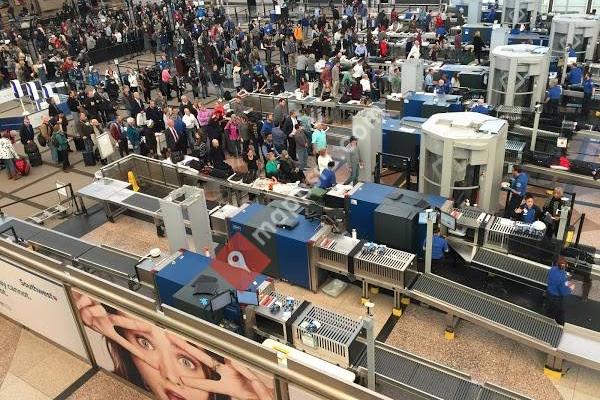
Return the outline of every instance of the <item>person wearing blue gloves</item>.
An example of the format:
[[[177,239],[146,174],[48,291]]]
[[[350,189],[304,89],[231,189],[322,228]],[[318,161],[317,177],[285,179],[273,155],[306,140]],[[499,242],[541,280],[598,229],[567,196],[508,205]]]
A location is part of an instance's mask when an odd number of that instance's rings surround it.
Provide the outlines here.
[[[557,263],[552,266],[548,274],[547,283],[547,310],[546,310],[548,317],[553,318],[559,325],[564,325],[565,319],[565,315],[564,304],[565,298],[571,294],[574,288],[573,282],[569,280],[569,277],[565,269],[567,265],[565,258],[560,257],[557,262]]]

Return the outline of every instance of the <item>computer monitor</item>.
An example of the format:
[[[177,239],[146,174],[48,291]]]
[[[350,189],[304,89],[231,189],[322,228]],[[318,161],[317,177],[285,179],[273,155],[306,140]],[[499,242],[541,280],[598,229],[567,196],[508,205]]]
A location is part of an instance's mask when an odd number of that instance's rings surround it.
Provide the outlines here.
[[[456,218],[450,214],[441,211],[440,216],[440,224],[444,226],[451,230],[456,230]]]
[[[419,213],[419,217],[418,222],[420,224],[427,224],[427,212],[423,211]]]
[[[256,292],[248,291],[243,291],[237,290],[237,297],[238,303],[243,304],[254,305],[258,305],[258,296]]]
[[[231,293],[228,291],[225,292],[220,294],[216,296],[211,299],[211,305],[212,311],[217,311],[225,307],[231,303],[232,301],[231,297]]]

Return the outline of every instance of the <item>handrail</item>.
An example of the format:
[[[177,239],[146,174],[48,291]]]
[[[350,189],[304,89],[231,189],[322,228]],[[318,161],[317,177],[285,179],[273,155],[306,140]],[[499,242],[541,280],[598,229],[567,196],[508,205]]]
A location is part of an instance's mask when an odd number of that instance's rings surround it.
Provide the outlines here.
[[[5,215],[2,209],[34,198],[66,188],[69,188],[70,194],[70,199],[66,199],[73,201],[75,205],[76,209],[76,216],[84,212],[85,212],[85,207],[82,202],[81,209],[79,204],[71,183],[69,183],[62,186],[54,188],[50,190],[40,193],[5,204],[0,206],[0,218],[3,218]],[[65,201],[61,201],[60,204],[61,204]]]
[[[163,305],[163,313],[156,311],[156,304],[152,300],[65,264],[55,264],[46,257],[6,241],[0,241],[0,257],[6,258],[46,275],[61,282],[67,286],[79,289],[112,305],[130,311],[136,315],[182,335],[224,356],[242,360],[265,371],[328,399],[337,400],[359,399],[370,400],[381,400],[389,398],[361,386],[332,378],[303,364],[288,362],[287,369],[278,363],[276,354],[257,343],[239,335],[234,334],[218,326]]]

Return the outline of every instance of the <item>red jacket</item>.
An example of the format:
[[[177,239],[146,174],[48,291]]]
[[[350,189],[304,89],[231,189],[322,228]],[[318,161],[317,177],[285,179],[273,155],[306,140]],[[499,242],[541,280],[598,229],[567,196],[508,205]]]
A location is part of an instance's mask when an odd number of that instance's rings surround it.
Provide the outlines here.
[[[387,57],[388,53],[389,55],[389,50],[387,42],[385,40],[381,40],[379,44],[380,57]]]

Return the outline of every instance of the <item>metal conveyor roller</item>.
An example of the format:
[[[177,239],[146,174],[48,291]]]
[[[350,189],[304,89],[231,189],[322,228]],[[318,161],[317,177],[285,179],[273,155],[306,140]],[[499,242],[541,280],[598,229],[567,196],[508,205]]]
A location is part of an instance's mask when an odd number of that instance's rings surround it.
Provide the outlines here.
[[[410,291],[434,299],[431,303],[435,306],[435,300],[448,304],[457,309],[466,311],[482,319],[489,321],[507,328],[529,339],[533,339],[552,348],[557,348],[562,334],[562,327],[553,320],[528,310],[467,287],[430,274],[419,276]]]
[[[396,383],[398,388],[398,398],[403,398],[404,390],[413,390],[419,393],[425,393],[435,399],[454,400],[522,400],[527,398],[500,388],[496,388],[489,384],[482,385],[474,381],[467,375],[420,358],[412,354],[399,350],[380,342],[376,342],[375,351],[375,370],[378,377],[387,383],[392,384]],[[367,368],[366,351],[358,364],[358,368]]]
[[[472,260],[472,264],[477,264],[492,270],[499,271],[500,273],[523,279],[540,286],[545,287],[547,284],[547,278],[549,267],[511,256],[493,251],[483,248],[479,248]]]

